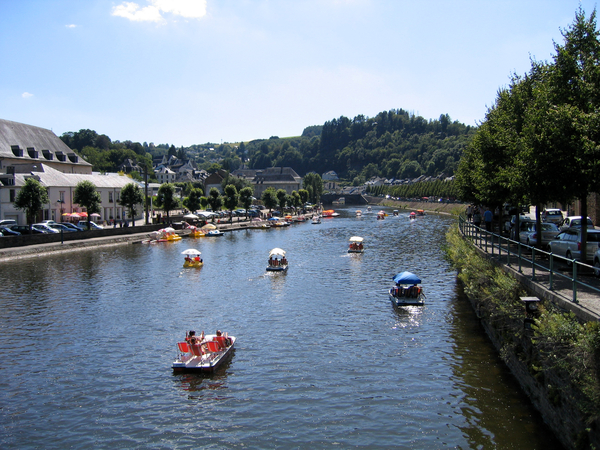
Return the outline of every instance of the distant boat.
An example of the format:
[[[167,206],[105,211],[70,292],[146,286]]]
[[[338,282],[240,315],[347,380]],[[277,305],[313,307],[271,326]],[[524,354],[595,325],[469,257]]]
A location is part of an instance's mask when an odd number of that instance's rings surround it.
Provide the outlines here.
[[[364,238],[358,236],[354,236],[349,239],[350,243],[349,246],[348,253],[363,253],[364,249],[363,244]]]

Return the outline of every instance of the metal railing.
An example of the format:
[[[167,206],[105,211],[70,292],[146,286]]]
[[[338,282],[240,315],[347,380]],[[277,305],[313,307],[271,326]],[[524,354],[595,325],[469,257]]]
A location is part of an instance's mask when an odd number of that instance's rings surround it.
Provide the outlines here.
[[[493,232],[488,231],[484,228],[478,227],[461,215],[459,219],[459,229],[462,235],[483,251],[498,259],[498,261],[510,267],[516,266],[518,272],[530,278],[530,280],[551,291],[559,291],[570,299],[573,303],[578,303],[578,294],[583,292],[595,295],[600,295],[600,283],[586,275],[600,275],[600,268],[584,263],[566,258],[522,243]],[[571,286],[565,289],[567,283]]]

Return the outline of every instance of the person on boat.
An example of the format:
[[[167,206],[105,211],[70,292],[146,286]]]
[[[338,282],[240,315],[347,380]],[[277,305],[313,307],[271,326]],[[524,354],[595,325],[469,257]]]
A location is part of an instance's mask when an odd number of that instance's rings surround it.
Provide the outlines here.
[[[185,341],[191,344],[195,343],[197,338],[196,338],[194,330],[190,330],[188,334],[187,332],[186,335]]]
[[[274,264],[273,256],[271,255],[269,259],[269,266],[273,266]]]
[[[281,261],[282,265],[286,265],[287,263],[287,259],[284,257],[286,256],[284,256]]]
[[[361,243],[358,244],[358,249],[361,250],[363,250],[363,244]]]
[[[192,258],[191,260],[190,256],[186,255],[185,258],[185,260],[187,263],[191,263],[192,262]]]

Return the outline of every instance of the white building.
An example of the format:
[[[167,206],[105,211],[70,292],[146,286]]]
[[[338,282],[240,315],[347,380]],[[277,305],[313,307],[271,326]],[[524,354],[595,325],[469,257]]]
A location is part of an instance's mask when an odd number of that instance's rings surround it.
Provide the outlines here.
[[[27,224],[25,211],[16,209],[13,203],[20,189],[24,185],[27,178],[34,177],[48,190],[49,204],[45,205],[37,221],[45,220],[66,221],[72,213],[86,212],[84,208],[73,202],[73,193],[78,183],[82,181],[90,181],[95,185],[101,196],[101,209],[99,217],[91,217],[93,221],[101,223],[113,220],[125,219],[128,212],[119,203],[121,189],[126,185],[136,182],[127,176],[113,173],[105,174],[92,173],[88,174],[63,173],[43,163],[31,164],[13,165],[15,173],[7,174],[0,174],[0,181],[3,185],[0,189],[0,203],[1,219],[14,219],[20,224]],[[143,207],[141,204],[137,209],[137,219],[143,219]]]

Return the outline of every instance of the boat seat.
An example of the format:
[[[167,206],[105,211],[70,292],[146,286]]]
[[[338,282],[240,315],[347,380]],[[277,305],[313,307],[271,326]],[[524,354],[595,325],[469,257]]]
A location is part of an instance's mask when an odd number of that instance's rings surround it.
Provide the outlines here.
[[[218,342],[223,349],[227,347],[227,340],[225,336],[218,336],[213,339]]]
[[[186,342],[178,342],[177,344],[180,351],[184,353],[189,353],[190,351],[189,344]]]
[[[203,352],[202,351],[201,344],[192,344],[194,345],[190,345],[192,354],[195,356],[202,356]]]
[[[222,349],[217,341],[209,341],[205,344],[207,344],[208,350],[210,352],[218,352]]]

